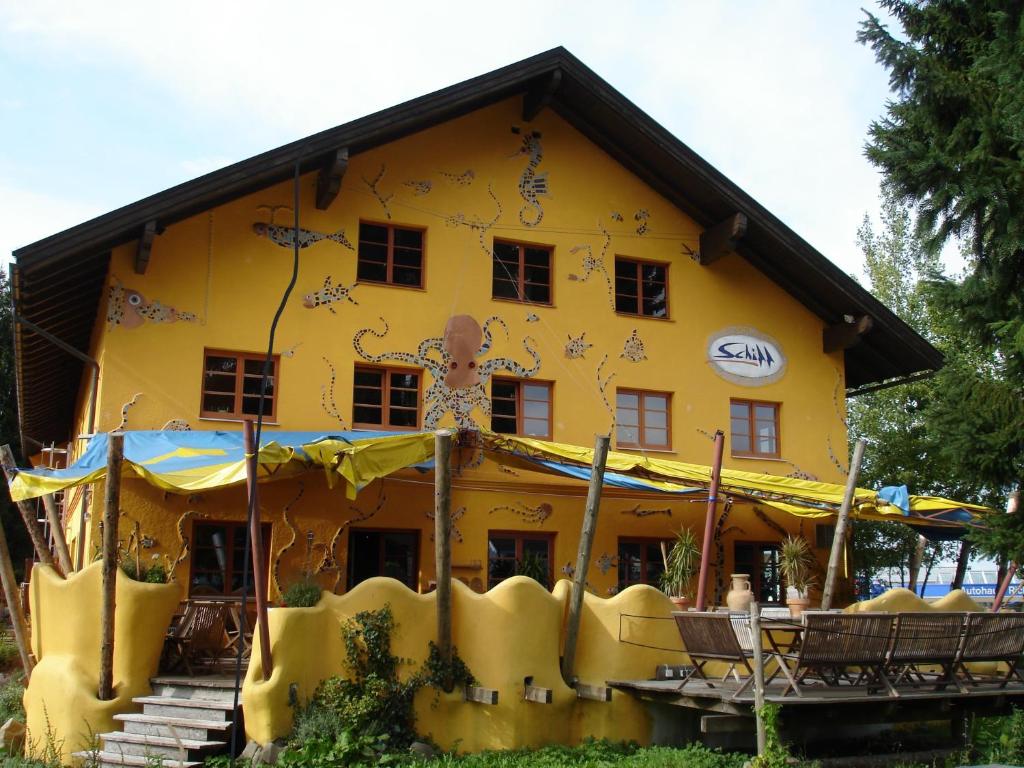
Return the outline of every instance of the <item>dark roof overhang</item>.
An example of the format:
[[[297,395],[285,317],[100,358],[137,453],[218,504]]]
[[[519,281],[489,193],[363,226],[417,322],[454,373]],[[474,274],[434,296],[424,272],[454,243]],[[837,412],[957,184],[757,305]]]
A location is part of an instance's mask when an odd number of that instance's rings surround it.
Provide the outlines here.
[[[51,331],[86,352],[103,282],[97,271],[104,268],[111,248],[138,240],[147,224],[162,228],[228,201],[291,178],[297,160],[303,173],[332,164],[337,150],[347,148],[351,156],[516,95],[526,94],[533,107],[545,103],[619,162],[706,228],[738,212],[747,216],[749,226],[737,251],[830,326],[850,317],[870,316],[875,322],[859,343],[846,350],[846,386],[851,389],[936,369],[943,365],[940,353],[860,285],[566,50],[557,48],[500,69],[268,151],[115,210],[15,251],[16,311]],[[44,441],[67,439],[82,363],[68,361],[56,385],[43,381],[48,375],[38,355],[29,356],[24,345],[28,338],[15,333],[22,433]],[[83,289],[69,294],[66,283],[46,280],[51,269],[70,275],[82,272]],[[62,317],[58,323],[42,308],[59,304]],[[35,294],[36,305],[25,304],[24,289]]]

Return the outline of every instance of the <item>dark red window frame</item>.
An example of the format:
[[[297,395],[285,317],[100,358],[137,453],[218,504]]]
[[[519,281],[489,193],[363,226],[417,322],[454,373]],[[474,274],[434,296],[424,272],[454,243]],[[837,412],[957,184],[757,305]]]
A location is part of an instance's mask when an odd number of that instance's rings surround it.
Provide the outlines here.
[[[227,419],[242,419],[258,416],[259,387],[266,355],[219,349],[205,349],[201,389],[200,417],[204,418]],[[271,374],[268,380],[270,390],[265,397],[265,418],[275,419],[277,396],[279,389],[280,355],[273,355]],[[230,411],[208,409],[208,398],[223,398],[234,397],[234,404]],[[233,372],[219,371],[212,367],[211,358],[234,359],[236,368]],[[232,391],[207,389],[209,385],[219,381],[227,385],[232,378]],[[252,404],[252,408],[246,411],[246,404]]]
[[[424,288],[426,228],[371,221],[361,221],[359,227],[359,249],[357,257],[357,279],[361,282],[409,288]],[[416,233],[419,237],[419,247],[396,244],[396,233]],[[386,248],[385,261],[381,262],[376,259],[369,259],[363,245],[382,246]],[[365,266],[369,264],[379,264],[385,264],[385,280],[368,276]],[[406,282],[395,279],[396,269],[418,272],[418,283]],[[408,256],[415,253],[419,254],[418,265],[396,263],[396,253]],[[386,241],[368,238],[368,227],[386,229]]]

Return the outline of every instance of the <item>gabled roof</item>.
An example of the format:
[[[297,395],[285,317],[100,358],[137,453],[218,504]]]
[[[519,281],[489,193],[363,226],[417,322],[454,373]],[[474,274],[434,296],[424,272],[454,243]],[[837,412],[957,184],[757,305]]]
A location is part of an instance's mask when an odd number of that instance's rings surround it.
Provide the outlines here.
[[[291,178],[296,160],[304,173],[328,166],[339,149],[346,148],[351,156],[516,95],[524,95],[525,108],[549,107],[703,227],[711,227],[740,212],[749,223],[736,251],[829,325],[842,323],[847,316],[870,316],[875,323],[857,345],[846,350],[846,383],[850,388],[936,369],[942,365],[942,355],[860,285],[709,164],[563,48],[557,48],[500,69],[274,149],[151,196],[14,251],[15,312],[83,351],[87,351],[110,249],[139,239],[149,221],[161,228],[225,202]],[[68,439],[83,364],[20,326],[15,331],[20,417],[23,437],[44,441]]]

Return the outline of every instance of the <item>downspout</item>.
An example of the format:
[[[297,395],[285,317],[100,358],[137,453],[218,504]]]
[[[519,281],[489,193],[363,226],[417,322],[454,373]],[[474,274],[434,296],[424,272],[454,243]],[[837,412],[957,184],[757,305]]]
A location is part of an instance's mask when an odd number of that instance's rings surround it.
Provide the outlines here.
[[[23,317],[15,313],[14,318],[16,324],[20,324],[87,365],[91,370],[86,426],[86,434],[91,437],[95,431],[95,422],[98,391],[98,382],[100,369],[97,361],[84,353]],[[83,495],[77,546],[77,570],[84,568],[86,520],[91,493],[88,487]]]

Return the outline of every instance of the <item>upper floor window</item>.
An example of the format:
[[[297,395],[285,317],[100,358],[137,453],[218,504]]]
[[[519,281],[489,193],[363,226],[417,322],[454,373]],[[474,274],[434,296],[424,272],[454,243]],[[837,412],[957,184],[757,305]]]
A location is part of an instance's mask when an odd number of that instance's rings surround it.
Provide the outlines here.
[[[552,388],[550,383],[500,378],[494,377],[492,381],[492,411],[491,428],[495,432],[548,439],[552,437]]]
[[[618,447],[667,450],[671,447],[670,410],[670,393],[619,389],[616,396],[616,442]]]
[[[779,458],[780,454],[779,403],[732,399],[730,403],[731,447],[731,455],[765,458]]]
[[[387,224],[375,224],[360,222],[357,279],[361,281],[416,287],[423,287],[423,260],[424,230]]]
[[[259,412],[260,386],[266,357],[262,354],[217,350],[205,350],[200,417],[219,418],[242,418],[258,416]],[[265,417],[274,418],[276,414],[276,387],[280,364],[279,355],[272,357],[271,369],[266,384],[263,413]]]
[[[615,307],[617,312],[656,318],[668,318],[667,278],[667,264],[615,257]]]
[[[496,298],[516,300],[525,302],[547,304],[551,304],[551,273],[552,251],[550,247],[495,240],[493,247],[492,297]]]
[[[358,427],[412,429],[418,428],[420,421],[420,388],[421,374],[418,370],[365,366],[357,366],[354,375],[353,402],[353,424]]]

